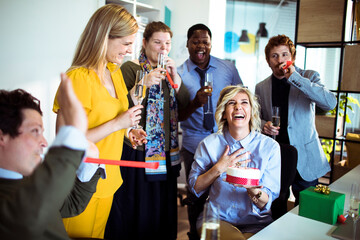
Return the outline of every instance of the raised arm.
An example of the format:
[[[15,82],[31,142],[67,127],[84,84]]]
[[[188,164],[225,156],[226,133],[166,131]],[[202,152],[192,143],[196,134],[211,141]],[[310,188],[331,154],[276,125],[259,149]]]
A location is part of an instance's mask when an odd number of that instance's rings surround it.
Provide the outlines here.
[[[183,121],[187,119],[189,117],[195,112],[197,108],[202,107],[207,103],[208,97],[208,96],[212,96],[210,92],[206,92],[203,90],[210,87],[204,86],[205,87],[201,87],[197,92],[195,98],[191,101],[190,101],[188,106],[182,109],[179,109],[179,112],[178,117],[179,121]]]
[[[144,106],[137,105],[120,114],[113,119],[87,131],[86,137],[91,141],[96,143],[103,139],[109,135],[114,132],[134,126],[140,121],[141,115],[141,109]],[[61,126],[65,124],[63,113],[67,107],[58,110],[56,122],[56,130],[58,131]]]

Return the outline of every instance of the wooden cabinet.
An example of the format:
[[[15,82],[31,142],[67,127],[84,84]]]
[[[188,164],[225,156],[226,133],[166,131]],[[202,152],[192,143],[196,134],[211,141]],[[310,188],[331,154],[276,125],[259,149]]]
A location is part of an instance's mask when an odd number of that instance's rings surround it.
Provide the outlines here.
[[[332,138],[334,137],[334,132],[336,117],[335,115],[316,115],[315,123],[318,134],[323,137]],[[343,127],[344,119],[345,118],[341,117],[337,119],[336,128],[336,136],[339,137],[343,135]]]
[[[315,42],[340,42],[342,35],[344,10],[345,6],[345,0],[301,0],[299,6],[298,39],[299,42],[308,42],[306,43]]]
[[[298,10],[297,15],[297,19],[295,43],[297,50],[301,45],[305,50],[304,65],[306,70],[307,54],[308,49],[337,49],[340,54],[334,55],[321,54],[316,57],[316,61],[326,64],[335,60],[334,68],[339,68],[336,87],[330,90],[337,96],[337,102],[336,115],[328,116],[316,116],[316,126],[321,139],[333,141],[323,141],[326,145],[330,142],[334,143],[332,149],[330,160],[331,167],[330,182],[334,181],[340,175],[347,171],[343,171],[342,167],[349,167],[335,164],[347,158],[346,145],[345,143],[350,142],[360,148],[360,142],[352,141],[344,137],[347,133],[346,122],[342,116],[338,113],[347,114],[346,102],[344,107],[342,100],[344,96],[347,97],[351,95],[360,97],[360,42],[354,32],[356,24],[353,23],[353,5],[355,1],[347,0],[297,0],[297,6]],[[359,112],[359,108],[355,105],[354,110]],[[359,122],[359,118],[351,120]],[[341,112],[339,106],[343,108]],[[360,131],[359,126],[357,131]]]
[[[342,79],[341,84],[341,90],[346,91],[355,91],[360,92],[360,69],[359,71],[360,63],[360,45],[347,45],[345,46],[344,57],[344,63]]]

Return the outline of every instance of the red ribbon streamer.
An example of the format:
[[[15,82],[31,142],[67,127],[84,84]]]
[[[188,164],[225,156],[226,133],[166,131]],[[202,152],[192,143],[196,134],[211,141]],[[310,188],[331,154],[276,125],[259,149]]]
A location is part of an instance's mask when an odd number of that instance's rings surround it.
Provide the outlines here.
[[[144,168],[157,169],[159,166],[159,162],[138,162],[122,160],[109,160],[105,159],[89,158],[87,157],[84,161],[84,162],[91,163],[103,164],[116,165],[125,167],[129,167]]]
[[[169,74],[167,70],[166,73],[166,75],[170,84],[174,89],[178,88],[178,85],[174,83]]]

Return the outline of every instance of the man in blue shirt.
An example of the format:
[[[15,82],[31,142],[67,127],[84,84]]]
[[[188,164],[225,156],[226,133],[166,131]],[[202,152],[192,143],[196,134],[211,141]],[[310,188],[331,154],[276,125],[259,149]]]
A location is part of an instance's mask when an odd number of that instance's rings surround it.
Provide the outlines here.
[[[215,57],[210,55],[211,49],[211,32],[209,28],[203,24],[197,24],[189,28],[187,35],[187,46],[190,57],[178,68],[178,73],[189,92],[191,101],[190,106],[186,108],[186,112],[179,112],[179,120],[182,121],[180,126],[183,132],[182,148],[180,152],[181,161],[183,161],[185,166],[186,179],[188,179],[189,174],[193,160],[195,151],[200,141],[212,133],[217,132],[217,127],[214,118],[214,114],[204,114],[208,108],[214,113],[221,89],[229,85],[234,85],[243,84],[237,70],[233,63]],[[198,199],[188,192],[188,198],[191,199],[191,204],[188,205],[188,213],[190,225],[190,231],[189,235],[190,239],[197,239],[196,226],[196,220],[198,215],[202,210],[204,201],[206,198],[206,194],[203,195],[202,199]],[[208,88],[202,85],[202,77],[205,72],[210,72],[213,76],[213,89],[212,93],[203,91]],[[210,108],[207,104],[209,96],[211,99]]]

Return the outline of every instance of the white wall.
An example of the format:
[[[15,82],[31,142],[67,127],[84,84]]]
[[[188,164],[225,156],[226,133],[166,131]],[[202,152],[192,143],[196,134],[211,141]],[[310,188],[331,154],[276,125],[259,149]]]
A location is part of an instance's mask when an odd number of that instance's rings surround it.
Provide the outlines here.
[[[55,123],[56,115],[51,111],[54,97],[59,83],[59,73],[67,70],[71,63],[77,42],[88,20],[97,9],[105,4],[105,0],[0,0],[0,27],[1,31],[0,58],[0,88],[9,90],[20,88],[27,90],[36,97],[40,99],[44,117],[45,137],[51,143],[55,135]],[[188,28],[197,23],[205,23],[211,30],[213,35],[211,55],[224,58],[224,43],[226,0],[152,0],[150,3],[164,11],[164,7],[157,6],[162,4],[167,6],[172,12],[171,27],[174,34],[171,55],[179,66],[188,58],[188,52],[186,46],[186,36]]]
[[[174,34],[172,41],[172,50],[170,55],[175,61],[177,65],[181,65],[189,56],[186,46],[187,36],[187,31],[193,24],[202,23],[208,26],[212,32],[212,47],[211,54],[218,57],[223,58],[224,54],[223,48],[224,44],[225,22],[226,4],[226,0],[180,0],[166,0],[165,3],[172,12],[171,24],[171,28]]]
[[[0,88],[10,90],[18,88],[22,88],[28,91],[36,97],[40,99],[44,117],[45,136],[50,143],[55,135],[55,120],[56,116],[51,110],[54,96],[59,83],[59,73],[67,70],[71,63],[78,39],[91,15],[101,6],[105,4],[105,0],[7,0],[0,0],[0,27],[1,31],[0,58]]]

